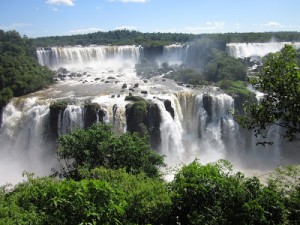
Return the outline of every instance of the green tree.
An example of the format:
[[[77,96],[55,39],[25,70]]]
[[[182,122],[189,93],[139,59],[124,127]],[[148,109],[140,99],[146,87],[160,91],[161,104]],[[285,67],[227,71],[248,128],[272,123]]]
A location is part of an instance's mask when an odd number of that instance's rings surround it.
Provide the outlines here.
[[[223,80],[231,80],[235,81],[239,80],[243,81],[246,80],[246,67],[239,60],[232,57],[228,55],[221,51],[215,50],[214,52],[213,59],[205,66],[203,76],[209,81],[217,82]]]
[[[13,93],[11,89],[9,88],[5,88],[1,90],[0,93],[0,108],[6,105],[7,102],[13,97]]]
[[[170,209],[172,204],[171,199],[172,194],[169,190],[164,180],[159,179],[155,179],[147,177],[146,174],[142,173],[134,175],[128,173],[123,169],[114,170],[102,168],[97,168],[92,170],[90,174],[90,178],[108,182],[114,189],[120,190],[126,194],[125,199],[127,204],[125,208],[126,221],[122,224],[166,224]]]
[[[290,141],[297,139],[299,139],[300,125],[300,74],[299,67],[295,60],[295,51],[292,46],[286,45],[280,52],[271,54],[264,59],[264,65],[262,70],[258,77],[253,78],[251,82],[254,88],[265,94],[259,102],[254,99],[249,99],[245,104],[245,116],[240,118],[240,122],[247,128],[253,130],[256,136],[261,137],[265,140],[268,138],[268,130],[273,126],[280,126],[283,137]],[[268,141],[263,141],[262,144],[270,143]]]
[[[0,108],[6,105],[11,98],[15,96],[19,96],[27,94],[48,86],[50,84],[53,82],[53,78],[54,72],[45,67],[40,66],[37,61],[35,57],[35,49],[32,44],[31,40],[26,37],[21,37],[18,32],[14,31],[10,31],[6,32],[2,31],[0,33]]]
[[[146,137],[142,137],[135,133],[131,134],[127,133],[120,136],[115,136],[112,131],[110,126],[101,124],[97,124],[86,130],[76,130],[70,134],[59,137],[58,142],[59,146],[58,151],[58,156],[63,169],[56,174],[70,178],[81,179],[80,170],[88,170],[101,166],[113,169],[125,168],[127,172],[137,174],[143,172],[150,177],[159,177],[159,167],[164,166],[163,160],[163,156],[161,156],[150,148]]]
[[[126,206],[124,199],[125,193],[117,189],[113,189],[107,182],[96,180],[85,180],[77,181],[69,180],[59,181],[52,178],[40,178],[36,179],[30,178],[28,182],[24,182],[18,185],[11,191],[3,190],[0,194],[0,224],[34,224],[38,225],[43,224],[63,224],[67,225],[80,224],[121,224],[120,220],[124,217],[124,206]]]
[[[288,218],[289,224],[300,224],[300,178],[299,180],[300,174],[300,165],[280,165],[274,170],[268,178],[268,186],[277,191],[280,195],[284,197],[284,202],[286,209],[288,212]]]
[[[203,165],[195,161],[190,164],[182,168],[175,176],[174,180],[171,184],[171,189],[173,192],[173,208],[170,218],[170,224],[180,223],[181,224],[260,224],[283,224],[286,220],[286,211],[280,194],[274,189],[261,185],[258,178],[246,178],[240,173],[232,174],[230,164],[225,161]]]

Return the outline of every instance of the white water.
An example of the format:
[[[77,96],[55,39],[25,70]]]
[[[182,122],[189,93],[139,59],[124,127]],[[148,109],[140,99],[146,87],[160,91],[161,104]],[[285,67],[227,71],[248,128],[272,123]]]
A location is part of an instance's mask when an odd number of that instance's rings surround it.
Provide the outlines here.
[[[60,135],[69,134],[75,128],[84,128],[84,112],[82,107],[80,106],[72,105],[68,105],[66,109],[62,112],[60,113],[59,118],[62,118],[58,120],[58,134]]]
[[[9,182],[13,183],[22,180],[22,174],[24,171],[35,172],[35,174],[41,176],[48,175],[51,168],[55,166],[57,162],[55,159],[55,154],[53,150],[53,143],[48,141],[47,135],[49,135],[48,126],[48,122],[49,108],[47,102],[40,103],[37,98],[29,98],[23,99],[21,98],[12,100],[5,108],[3,114],[3,123],[1,128],[0,145],[1,152],[0,153],[0,185]]]
[[[166,162],[171,166],[190,162],[196,158],[205,163],[215,161],[222,158],[228,159],[236,165],[239,169],[260,171],[276,165],[282,157],[283,142],[278,138],[278,130],[272,130],[275,142],[268,150],[256,147],[254,137],[245,135],[235,122],[231,115],[234,105],[233,98],[211,87],[206,87],[196,90],[178,86],[171,80],[162,81],[161,77],[149,79],[146,83],[135,75],[134,65],[140,60],[142,48],[133,46],[116,47],[112,46],[91,46],[89,47],[61,47],[37,50],[40,63],[52,68],[63,67],[68,69],[68,75],[50,88],[30,95],[23,98],[17,98],[12,101],[4,108],[0,139],[0,185],[9,182],[14,183],[22,179],[21,174],[24,170],[34,172],[38,175],[45,175],[50,173],[50,168],[56,165],[54,148],[55,144],[49,137],[49,108],[50,102],[62,99],[70,99],[76,102],[71,104],[60,114],[58,122],[58,134],[65,134],[77,127],[81,128],[85,126],[84,121],[85,113],[83,107],[84,102],[88,100],[99,105],[105,113],[104,121],[113,125],[116,132],[121,133],[126,131],[126,123],[125,106],[129,103],[124,101],[126,95],[131,92],[135,95],[139,95],[157,104],[159,108],[162,121],[160,125],[161,137],[161,145],[158,151],[166,156]],[[164,56],[168,63],[185,60],[187,47],[179,46],[169,46],[165,48]],[[174,120],[163,104],[163,99],[169,99],[175,115]],[[71,72],[81,73],[80,77],[70,77]],[[121,89],[124,82],[129,86],[125,89]],[[133,88],[136,83],[140,84],[138,88]],[[140,93],[147,90],[148,94]],[[135,91],[129,91],[131,87]],[[253,140],[248,140],[249,136]]]
[[[124,63],[137,63],[140,59],[140,55],[142,50],[141,46],[85,46],[70,46],[68,47],[62,47],[40,48],[37,50],[37,54],[40,65],[47,66],[53,68],[57,68],[61,66],[72,65],[78,65],[82,67],[82,65],[87,64],[96,63],[109,64],[110,60],[120,60]]]
[[[158,60],[160,64],[161,63],[167,62],[170,65],[179,65],[185,63],[186,63],[188,53],[189,45],[186,45],[174,44],[172,45],[164,46],[163,51],[162,57]]]
[[[293,45],[296,49],[300,49],[300,42],[271,42],[267,43],[231,43],[227,44],[227,48],[229,55],[230,55],[236,58],[245,58],[259,56],[257,57],[262,57],[270,53],[274,53],[280,51],[286,44],[291,45]]]

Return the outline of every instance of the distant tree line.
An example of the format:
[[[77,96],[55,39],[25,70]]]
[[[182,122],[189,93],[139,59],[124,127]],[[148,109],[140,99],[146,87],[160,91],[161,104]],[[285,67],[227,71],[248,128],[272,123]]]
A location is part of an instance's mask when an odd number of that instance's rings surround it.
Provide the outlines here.
[[[7,104],[7,103],[12,97],[24,95],[30,93],[47,86],[53,81],[53,72],[47,68],[39,65],[36,58],[36,52],[35,48],[32,43],[32,39],[26,37],[21,37],[17,31],[11,31],[5,32],[2,30],[0,30],[0,108]]]
[[[125,30],[120,30],[104,32],[99,32],[86,34],[63,36],[42,37],[33,39],[33,42],[36,47],[49,47],[53,46],[76,45],[89,45],[93,44],[98,45],[141,45],[145,47],[162,46],[174,43],[185,43],[195,41],[204,38],[224,43],[239,42],[258,42],[281,41],[300,41],[300,32],[285,32],[245,33],[236,33],[214,34],[201,34],[171,33],[144,33],[136,31],[123,29]]]

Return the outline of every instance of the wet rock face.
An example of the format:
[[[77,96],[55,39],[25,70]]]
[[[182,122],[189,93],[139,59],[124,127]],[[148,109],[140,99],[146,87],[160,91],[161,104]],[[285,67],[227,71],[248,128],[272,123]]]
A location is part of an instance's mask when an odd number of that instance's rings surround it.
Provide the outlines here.
[[[150,104],[148,108],[147,122],[146,126],[147,126],[150,137],[150,143],[153,149],[154,149],[158,150],[161,143],[160,122],[161,124],[162,118],[161,120],[160,110],[157,104]]]
[[[1,105],[0,107],[0,128],[1,130],[2,122],[3,108]]]
[[[106,115],[105,111],[96,103],[88,103],[84,105],[84,125],[85,129],[89,128],[90,127],[99,120],[99,122],[103,123],[105,115]]]
[[[245,103],[248,98],[248,96],[241,93],[238,93],[232,96],[234,100],[234,108],[237,113],[243,115],[245,113],[243,104]],[[255,95],[251,96],[254,97],[254,96]]]
[[[57,71],[57,73],[59,73],[66,74],[70,72],[65,68],[61,67],[60,67]]]
[[[145,135],[144,131],[140,129],[142,123],[144,125],[147,117],[147,103],[145,100],[141,100],[131,104],[127,104],[126,107],[126,114],[127,130],[130,132],[136,132],[142,135]]]
[[[156,47],[144,47],[144,55],[145,59],[149,60],[150,61],[155,61],[157,58],[162,56],[163,52],[163,46],[158,46]]]
[[[49,122],[51,135],[53,138],[57,138],[58,136],[58,121],[61,120],[62,120],[63,113],[64,111],[67,107],[67,103],[65,102],[57,102],[50,105],[50,109]]]
[[[131,104],[126,104],[126,116],[127,130],[132,133],[136,132],[143,136],[144,135],[149,134],[149,141],[153,149],[157,149],[160,145],[161,141],[160,136],[160,127],[161,119],[159,107],[156,104],[150,103],[145,100],[141,100]]]
[[[173,119],[174,119],[175,115],[173,107],[172,109],[171,101],[167,99],[167,100],[164,101],[164,105],[167,111],[169,112]]]
[[[212,109],[213,105],[212,106],[213,102],[213,97],[207,94],[203,95],[203,106],[205,110],[208,115],[208,121],[209,123],[212,119],[213,115],[213,107]]]

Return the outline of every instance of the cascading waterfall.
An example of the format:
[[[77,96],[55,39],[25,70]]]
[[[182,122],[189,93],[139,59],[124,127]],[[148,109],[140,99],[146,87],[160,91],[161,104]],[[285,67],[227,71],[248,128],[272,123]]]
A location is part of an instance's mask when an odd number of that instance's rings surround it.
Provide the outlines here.
[[[108,96],[101,96],[93,99],[92,102],[97,104],[101,106],[101,107],[105,112],[104,123],[112,125],[116,133],[122,133],[126,131],[126,120],[125,109],[126,103],[123,98],[121,98],[113,99]]]
[[[82,106],[70,105],[68,105],[66,109],[62,112],[61,111],[59,116],[58,123],[58,135],[62,135],[70,133],[75,128],[84,128],[84,114]]]
[[[186,45],[174,44],[172,45],[164,46],[163,51],[163,53],[161,59],[159,59],[159,63],[160,61],[161,63],[166,62],[172,65],[173,64],[177,64],[179,65],[186,62],[187,57],[188,53],[189,45]]]
[[[182,129],[180,120],[178,119],[179,111],[175,109],[175,113],[174,120],[172,117],[170,113],[166,111],[164,104],[159,100],[154,100],[154,103],[158,105],[159,108],[162,121],[160,125],[161,140],[161,144],[160,149],[161,154],[166,155],[166,161],[168,165],[173,165],[179,163],[177,162],[182,162],[182,158],[184,155],[184,147],[182,138],[182,134],[183,130]],[[172,98],[171,104],[174,105],[174,101]]]
[[[232,131],[232,136],[236,136],[236,126],[230,113],[233,108],[233,100],[230,96],[223,94],[208,94],[206,93],[194,94],[183,92],[177,93],[177,95],[182,109],[183,115],[182,125],[184,129],[184,135],[185,139],[184,143],[192,160],[195,156],[199,158],[203,161],[211,161],[212,158],[226,158],[226,145],[223,130],[227,129]],[[236,148],[235,143],[232,142],[230,147],[235,150]]]
[[[86,63],[97,62],[101,63],[110,60],[114,60],[118,59],[125,62],[131,62],[135,63],[139,62],[142,50],[142,46],[126,46],[75,46],[61,47],[41,48],[37,49],[37,54],[40,65],[47,66],[53,68],[57,68],[69,64],[73,65],[78,64],[82,64]]]
[[[88,114],[95,112],[94,118],[89,118],[88,123],[101,121],[112,124],[117,133],[126,132],[126,106],[129,102],[124,100],[125,96],[129,94],[129,86],[133,95],[140,95],[155,104],[159,110],[155,115],[160,115],[161,119],[158,135],[160,135],[161,143],[157,150],[167,156],[166,161],[169,165],[176,165],[180,163],[187,163],[197,158],[203,163],[215,161],[221,158],[225,158],[238,165],[239,169],[248,168],[259,168],[263,165],[273,165],[279,162],[282,156],[281,152],[283,144],[282,139],[278,138],[279,128],[275,128],[269,133],[273,135],[274,144],[267,149],[261,149],[256,146],[256,139],[236,124],[231,113],[234,109],[234,102],[233,98],[211,87],[194,90],[179,86],[174,82],[166,80],[162,82],[155,78],[141,81],[136,75],[134,65],[140,60],[143,49],[138,46],[93,46],[85,47],[78,46],[74,47],[63,47],[41,48],[37,50],[40,64],[53,68],[63,67],[73,69],[72,64],[77,64],[78,68],[71,70],[66,73],[72,80],[71,73],[80,74],[77,82],[70,83],[66,80],[62,80],[52,87],[26,97],[13,99],[3,110],[0,138],[0,183],[20,181],[23,170],[34,172],[38,175],[44,175],[50,173],[50,168],[55,166],[57,162],[55,158],[55,143],[50,133],[56,132],[56,136],[68,133],[77,127],[86,128]],[[179,45],[165,46],[162,59],[169,63],[176,62],[185,62],[190,46]],[[267,51],[265,45],[256,44],[236,44],[228,45],[231,50],[231,54],[237,57],[245,57],[252,54],[262,54]],[[70,104],[60,111],[56,111],[54,125],[50,121],[51,115],[50,102],[62,99],[68,99],[75,100],[76,104]],[[87,100],[98,106],[87,111],[85,105]],[[132,63],[130,69],[119,69],[128,62]],[[250,48],[260,46],[256,53],[250,53]],[[167,110],[165,103],[167,99],[173,110]],[[109,64],[109,60],[117,60],[119,64]],[[98,65],[107,65],[105,69],[99,69]],[[122,88],[125,82],[128,88]],[[134,87],[137,82],[139,87]]]
[[[296,49],[300,49],[300,42],[270,42],[268,43],[231,43],[227,44],[227,50],[229,54],[230,55],[236,58],[245,58],[259,56],[257,57],[262,57],[270,53],[274,53],[280,51],[286,44],[293,45]]]
[[[0,144],[1,142],[0,173],[1,176],[0,183],[20,181],[22,178],[22,173],[24,170],[29,171],[35,171],[36,175],[47,175],[56,164],[54,148],[53,143],[48,140],[49,131],[48,126],[49,105],[46,102],[42,103],[38,102],[37,98],[28,98],[24,99],[20,98],[21,99],[14,99],[3,109],[3,123],[1,129]]]

